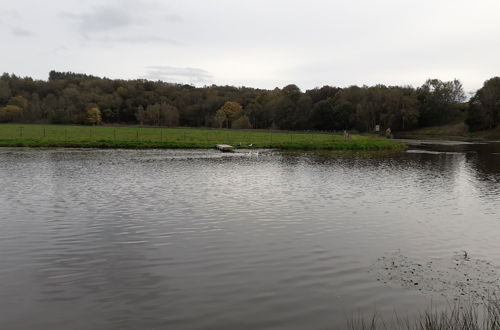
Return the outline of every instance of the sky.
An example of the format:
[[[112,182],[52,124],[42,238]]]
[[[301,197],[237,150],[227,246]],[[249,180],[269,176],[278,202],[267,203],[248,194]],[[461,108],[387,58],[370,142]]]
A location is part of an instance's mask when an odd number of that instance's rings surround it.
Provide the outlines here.
[[[500,75],[500,1],[496,0],[306,0],[44,0],[0,0],[0,71],[47,80],[49,70],[77,72],[122,79],[148,79],[202,86],[211,84],[255,87],[271,89],[294,83],[303,90],[328,85],[341,87],[376,84],[421,86],[429,77],[444,80],[460,79],[466,92],[474,92],[489,78]]]

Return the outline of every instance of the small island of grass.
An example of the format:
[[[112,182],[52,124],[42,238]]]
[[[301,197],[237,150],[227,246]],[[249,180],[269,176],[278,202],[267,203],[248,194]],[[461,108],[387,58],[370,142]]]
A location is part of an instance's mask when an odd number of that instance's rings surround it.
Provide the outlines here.
[[[374,151],[378,150],[391,151],[405,150],[405,144],[375,136],[361,135],[350,135],[313,132],[298,132],[250,130],[216,129],[170,128],[123,126],[82,126],[60,125],[10,124],[0,124],[0,147],[43,147],[94,148],[162,148],[166,149],[183,148],[212,148],[217,144],[227,144],[240,148],[259,148],[289,150],[351,150]]]

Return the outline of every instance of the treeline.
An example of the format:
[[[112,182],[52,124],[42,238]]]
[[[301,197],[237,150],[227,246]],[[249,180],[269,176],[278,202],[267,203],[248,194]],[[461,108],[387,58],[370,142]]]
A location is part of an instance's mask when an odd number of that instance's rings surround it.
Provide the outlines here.
[[[423,127],[466,121],[472,129],[484,129],[496,127],[500,122],[500,78],[491,78],[467,104],[461,83],[457,80],[452,81],[428,80],[421,87],[415,88],[407,86],[387,86],[383,85],[341,88],[326,86],[302,92],[295,84],[271,90],[215,85],[198,88],[192,86],[145,80],[115,80],[77,73],[51,71],[47,81],[35,80],[31,78],[5,74],[0,77],[0,122],[50,123],[61,124],[88,124],[113,123],[164,126],[212,127],[302,130],[345,130],[372,131],[377,125],[394,130],[407,130]]]

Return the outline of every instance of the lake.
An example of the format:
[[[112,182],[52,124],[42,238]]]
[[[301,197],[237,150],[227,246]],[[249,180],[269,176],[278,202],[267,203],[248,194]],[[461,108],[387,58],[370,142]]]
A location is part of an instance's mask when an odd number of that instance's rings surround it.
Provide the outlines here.
[[[347,318],[377,316],[391,318],[395,314],[412,317],[432,306],[438,310],[459,299],[480,301],[489,294],[500,291],[500,144],[424,143],[413,144],[407,152],[397,154],[355,153],[289,153],[255,150],[231,154],[208,150],[109,150],[0,148],[0,329],[311,329],[344,328]]]

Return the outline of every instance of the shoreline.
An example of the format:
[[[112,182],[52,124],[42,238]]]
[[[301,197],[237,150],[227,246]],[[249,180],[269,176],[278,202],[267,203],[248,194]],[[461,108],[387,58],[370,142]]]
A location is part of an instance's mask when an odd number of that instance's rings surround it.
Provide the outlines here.
[[[44,140],[0,140],[0,147],[51,148],[82,148],[105,149],[214,149],[216,144],[196,143],[170,143],[166,142],[162,143],[149,142],[111,141],[67,141],[67,142]],[[353,142],[345,142],[318,143],[304,144],[256,144],[252,147],[244,146],[235,146],[236,151],[237,150],[268,149],[290,151],[312,151],[316,150],[321,151],[405,151],[407,147],[405,143],[398,141],[386,141],[363,143]]]

